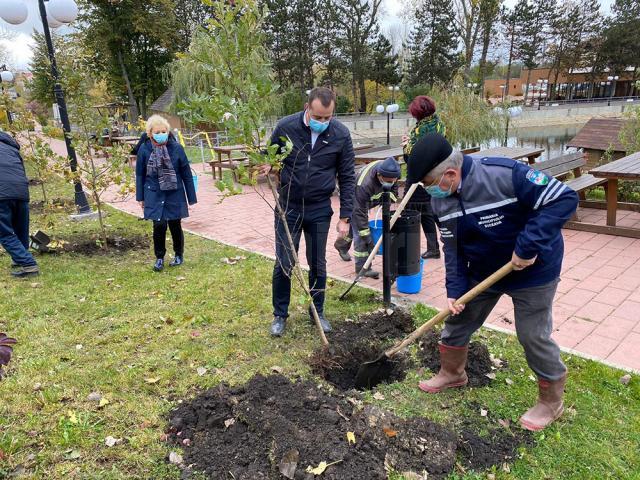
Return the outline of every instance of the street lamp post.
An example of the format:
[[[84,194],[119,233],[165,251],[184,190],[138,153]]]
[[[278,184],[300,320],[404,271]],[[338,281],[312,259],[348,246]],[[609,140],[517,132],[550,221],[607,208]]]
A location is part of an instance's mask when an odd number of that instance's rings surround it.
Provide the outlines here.
[[[0,67],[0,84],[3,97],[5,93],[4,87],[4,83],[9,83],[13,82],[14,77],[12,73],[7,68],[5,64]],[[7,120],[10,125],[12,124],[12,115],[7,105],[6,114]]]
[[[397,112],[399,108],[398,104],[393,103],[386,106],[383,105],[379,105],[375,108],[377,113],[381,114],[386,112],[387,116],[387,137],[386,141],[387,145],[390,145],[390,120],[392,117],[393,113]]]
[[[38,0],[39,11],[41,19],[51,67],[51,74],[54,81],[54,94],[60,115],[70,169],[74,174],[77,170],[77,157],[71,141],[71,128],[64,94],[59,80],[59,76],[49,24],[59,25],[72,22],[77,16],[78,10],[74,0],[49,0],[51,7],[56,14],[48,18],[45,0]],[[79,215],[92,213],[80,180],[74,182],[75,202]],[[12,16],[14,4],[7,11],[0,9],[0,17],[13,24],[23,23],[27,15],[14,16],[7,20],[6,16]],[[20,22],[21,16],[25,16]]]
[[[395,104],[395,92],[399,91],[400,87],[397,85],[393,86],[389,86],[388,89],[391,93],[392,95],[391,104]],[[393,120],[393,113],[391,117]]]
[[[546,93],[546,91],[548,83],[548,79],[539,79],[537,80],[538,86],[538,110],[542,109],[541,108],[541,100],[542,90],[544,86],[544,88]]]
[[[619,76],[615,75],[617,76],[608,76],[607,79],[607,85],[611,85],[609,98],[608,100],[608,104],[610,107],[612,97],[614,96],[616,85],[616,83],[619,78]]]

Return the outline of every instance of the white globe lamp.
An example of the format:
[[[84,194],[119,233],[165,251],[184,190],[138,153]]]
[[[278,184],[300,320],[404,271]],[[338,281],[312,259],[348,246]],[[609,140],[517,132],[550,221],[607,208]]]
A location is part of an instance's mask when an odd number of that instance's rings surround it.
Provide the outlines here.
[[[22,0],[3,0],[0,3],[0,17],[9,24],[16,25],[22,24],[27,19],[28,13],[28,9]]]
[[[9,71],[2,71],[0,74],[1,81],[5,83],[9,83],[13,82],[14,78],[14,75]]]
[[[376,108],[376,112],[380,114],[384,113],[385,109],[386,108],[382,105],[377,105]]]
[[[48,13],[51,16],[60,23],[71,23],[78,17],[78,7],[74,0],[50,0],[47,7]]]

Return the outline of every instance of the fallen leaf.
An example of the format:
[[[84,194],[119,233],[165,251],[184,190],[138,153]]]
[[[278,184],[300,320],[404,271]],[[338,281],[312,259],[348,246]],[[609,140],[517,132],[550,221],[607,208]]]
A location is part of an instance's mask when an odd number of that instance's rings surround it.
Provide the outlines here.
[[[510,467],[508,463],[503,463],[503,464],[502,468],[504,472],[509,473],[511,472]]]
[[[507,428],[507,430],[510,426],[510,420],[508,419],[498,419],[498,423],[505,428]]]
[[[81,457],[81,453],[77,450],[69,450],[66,455],[66,459],[70,460],[74,460],[79,458]]]
[[[356,442],[355,436],[354,432],[350,432],[350,431],[346,434],[349,445],[350,444],[352,443],[355,444]]]
[[[398,432],[397,431],[387,427],[383,427],[383,430],[387,437],[391,438],[396,437]]]
[[[198,367],[197,370],[196,369],[198,375],[201,376],[205,375],[207,372],[207,368],[203,367]]]
[[[38,288],[42,285],[40,283],[36,282],[30,284],[31,288]]]
[[[76,416],[75,412],[71,411],[68,411],[68,413],[69,421],[74,424],[77,424],[78,422],[77,416]]]
[[[146,383],[150,384],[154,384],[158,382],[159,382],[160,378],[158,377],[149,377],[151,378],[146,378],[144,379]]]
[[[177,281],[182,281],[186,280],[186,277],[182,276],[179,276],[177,277],[176,278]]]
[[[43,387],[41,383],[35,383],[33,387],[34,392],[35,391],[39,391],[43,389]]]
[[[102,398],[101,394],[97,392],[92,392],[87,396],[87,400],[93,402],[100,402]]]
[[[225,429],[228,428],[234,424],[236,420],[234,419],[236,418],[232,418],[225,420],[224,425],[225,425]]]
[[[321,461],[318,466],[314,468],[310,466],[307,467],[306,471],[307,473],[311,473],[315,475],[321,475],[326,469],[328,465],[327,462]]]
[[[108,447],[112,447],[119,443],[121,443],[122,439],[118,439],[113,437],[114,436],[107,436],[105,439],[105,443]]]
[[[373,394],[373,398],[377,400],[385,400],[385,396],[381,393],[379,392],[377,392]]]
[[[184,440],[183,438],[182,444],[186,446],[190,446],[191,444],[191,440],[187,438],[185,438]]]
[[[497,368],[501,368],[503,364],[503,361],[499,358],[494,357],[491,353],[490,358],[490,359],[493,365]]]
[[[630,382],[631,378],[632,378],[630,374],[626,374],[620,378],[619,381],[621,384],[626,385]]]
[[[536,377],[530,374],[528,377],[528,379],[534,382],[538,381],[537,380]]]
[[[200,337],[201,333],[199,331],[195,330],[191,332],[191,337],[195,338]]]
[[[495,474],[491,473],[488,473],[487,476],[487,480],[495,480],[496,478]]]
[[[506,378],[505,381],[507,384],[511,386],[511,384],[512,386],[514,382],[510,378]]]
[[[84,347],[83,346],[82,344],[78,344],[75,346],[76,350],[80,350]]]
[[[182,464],[183,460],[182,456],[177,453],[172,451],[169,455],[169,459],[170,463],[177,465]]]
[[[489,412],[485,409],[481,409],[480,411],[480,415],[483,417],[487,417],[488,413]]]
[[[286,452],[283,457],[279,464],[279,470],[282,475],[286,478],[293,480],[295,477],[295,473],[297,465],[299,458],[299,450],[293,449]]]
[[[109,400],[105,398],[101,398],[99,402],[99,407],[103,407],[109,404],[110,402]]]
[[[274,373],[282,374],[283,372],[283,368],[279,366],[272,366],[270,370]]]
[[[490,373],[485,374],[485,376],[492,380],[495,380],[496,378],[496,374],[492,372]]]
[[[389,316],[393,315],[394,311],[393,309],[386,309],[385,312],[387,316]]]

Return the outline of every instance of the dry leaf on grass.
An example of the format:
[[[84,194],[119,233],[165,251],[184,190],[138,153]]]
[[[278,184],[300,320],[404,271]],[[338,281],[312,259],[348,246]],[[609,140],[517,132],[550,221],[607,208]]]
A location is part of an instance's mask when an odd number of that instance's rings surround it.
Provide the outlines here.
[[[148,377],[150,378],[145,378],[144,381],[148,384],[154,384],[159,382],[160,378],[158,377]]]
[[[198,376],[204,376],[207,372],[207,368],[203,367],[199,367],[196,369]]]
[[[379,392],[377,392],[373,394],[373,398],[377,400],[385,400],[385,396],[381,393]]]
[[[181,455],[177,453],[172,451],[169,455],[169,459],[170,463],[177,465],[182,464],[183,460],[182,456]]]
[[[105,438],[105,442],[106,446],[111,447],[112,447],[122,442],[122,439],[118,438],[114,438],[113,436],[108,436]]]
[[[630,382],[631,378],[632,378],[630,374],[626,374],[620,378],[619,381],[621,384],[626,385]]]
[[[99,405],[97,405],[101,408],[109,404],[110,402],[109,400],[105,398],[101,398],[99,401]]]
[[[487,417],[488,413],[489,412],[485,409],[481,409],[480,411],[480,415],[483,417]]]
[[[396,437],[398,432],[388,427],[383,427],[383,430],[387,437],[391,438]]]

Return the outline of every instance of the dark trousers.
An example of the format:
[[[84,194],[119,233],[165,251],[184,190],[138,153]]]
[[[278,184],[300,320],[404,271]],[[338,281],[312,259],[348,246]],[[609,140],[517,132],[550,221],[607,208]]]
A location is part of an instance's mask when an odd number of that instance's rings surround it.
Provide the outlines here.
[[[406,208],[409,210],[419,211],[421,215],[421,221],[422,229],[425,235],[427,243],[427,252],[439,252],[439,246],[437,238],[437,227],[436,229],[437,222],[431,206],[430,199],[429,201],[416,203],[409,203]]]
[[[0,243],[10,255],[14,263],[20,266],[33,266],[37,264],[34,258],[28,250],[29,246],[29,205],[27,201],[15,200],[0,200]]]
[[[513,302],[515,314],[515,324],[517,337],[525,352],[526,359],[530,368],[534,371],[539,378],[550,381],[555,381],[561,378],[566,372],[566,368],[560,358],[560,349],[551,337],[553,320],[552,315],[553,300],[557,289],[558,279],[544,285],[514,290],[500,290],[491,288],[480,294],[468,303],[460,315],[449,316],[441,333],[442,343],[449,346],[463,346],[468,344],[473,333],[480,328],[503,294],[510,296]],[[478,282],[473,282],[471,286],[475,286]]]
[[[171,233],[175,255],[178,256],[182,256],[184,252],[184,234],[182,228],[180,219],[170,220],[153,221],[153,232],[154,250],[156,258],[160,259],[164,258],[166,251],[166,238],[167,226]]]
[[[329,208],[316,211],[301,212],[288,208],[286,217],[296,252],[298,252],[301,235],[304,233],[306,248],[306,256],[309,267],[309,284],[315,306],[319,313],[323,312],[327,276],[326,269],[326,247],[332,212]],[[288,317],[288,309],[290,301],[292,272],[294,265],[293,255],[290,249],[284,225],[276,213],[275,222],[276,244],[276,261],[273,274],[272,285],[272,296],[274,316]]]

